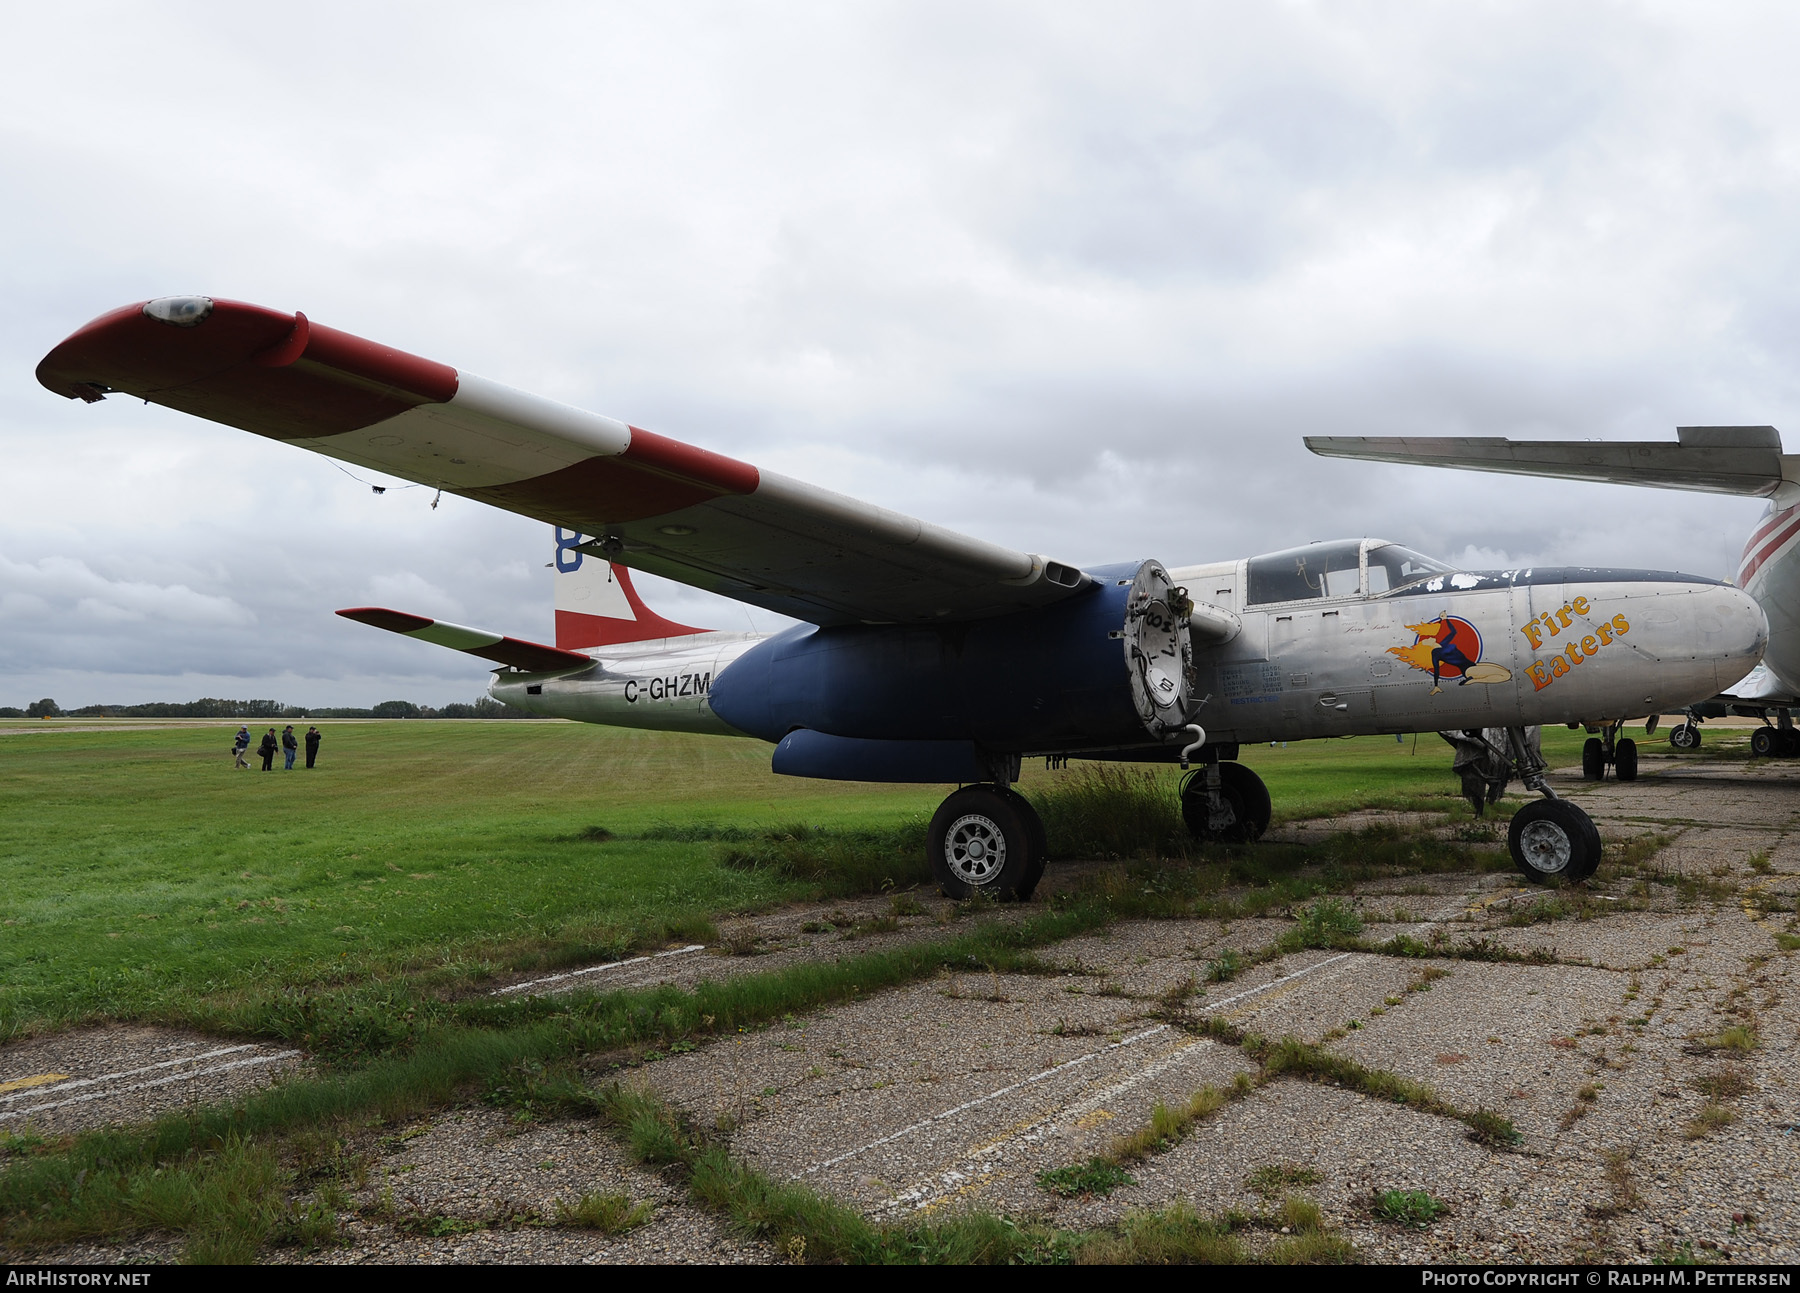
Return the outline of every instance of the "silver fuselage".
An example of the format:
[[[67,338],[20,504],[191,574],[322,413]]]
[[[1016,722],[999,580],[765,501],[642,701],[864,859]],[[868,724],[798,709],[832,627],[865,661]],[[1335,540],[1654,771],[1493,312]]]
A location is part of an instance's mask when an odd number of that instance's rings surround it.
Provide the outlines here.
[[[1389,591],[1245,606],[1246,561],[1171,569],[1206,614],[1227,611],[1239,626],[1227,642],[1194,641],[1195,696],[1206,698],[1197,715],[1211,740],[1248,742],[1483,727],[1607,721],[1673,710],[1715,694],[1754,667],[1768,639],[1768,624],[1754,599],[1730,585],[1665,573],[1578,569],[1447,574]],[[496,699],[532,712],[599,724],[698,733],[739,734],[714,714],[708,701],[714,679],[764,635],[711,632],[597,649],[594,667],[559,674],[498,673],[489,691]]]

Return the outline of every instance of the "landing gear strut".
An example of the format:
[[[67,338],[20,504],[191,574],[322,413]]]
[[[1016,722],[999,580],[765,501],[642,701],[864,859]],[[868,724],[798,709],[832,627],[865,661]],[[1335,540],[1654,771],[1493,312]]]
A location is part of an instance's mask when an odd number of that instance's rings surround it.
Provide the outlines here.
[[[1508,744],[1516,773],[1527,788],[1544,796],[1516,811],[1508,832],[1508,849],[1517,867],[1530,883],[1573,882],[1587,878],[1597,868],[1601,855],[1601,839],[1590,817],[1578,807],[1555,796],[1544,775],[1546,765],[1520,728],[1507,728]],[[1602,744],[1595,739],[1589,746]]]
[[[1042,877],[1047,859],[1047,841],[1042,821],[1027,800],[1007,784],[965,786],[948,797],[933,816],[928,833],[928,851],[935,879],[946,897],[960,900],[984,894],[1000,901],[1028,900]]]
[[[1583,776],[1585,780],[1602,780],[1608,766],[1613,767],[1617,778],[1622,781],[1634,781],[1638,775],[1638,753],[1635,741],[1630,738],[1619,738],[1618,734],[1622,726],[1622,720],[1601,725],[1600,736],[1590,737],[1583,745]]]

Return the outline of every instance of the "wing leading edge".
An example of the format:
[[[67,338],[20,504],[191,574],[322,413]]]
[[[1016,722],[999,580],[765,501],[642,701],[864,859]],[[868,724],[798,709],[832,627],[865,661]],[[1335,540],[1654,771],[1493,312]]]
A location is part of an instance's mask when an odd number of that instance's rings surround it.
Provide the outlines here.
[[[94,320],[53,349],[36,370],[40,383],[59,395],[93,401],[117,391],[593,536],[608,558],[816,624],[914,622],[980,618],[1060,601],[1088,582],[1076,568],[979,540],[607,418],[559,404],[279,311],[228,300],[185,296],[129,305]]]
[[[1304,437],[1315,455],[1752,496],[1771,496],[1781,486],[1789,459],[1783,455],[1779,434],[1774,427],[1680,427],[1677,442],[1561,441],[1518,441],[1497,437]]]

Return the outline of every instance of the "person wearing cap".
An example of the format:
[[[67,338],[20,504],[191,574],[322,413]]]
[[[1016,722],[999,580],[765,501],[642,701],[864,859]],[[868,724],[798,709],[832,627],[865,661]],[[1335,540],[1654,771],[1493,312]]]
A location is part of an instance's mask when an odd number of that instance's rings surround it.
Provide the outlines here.
[[[316,756],[323,736],[315,726],[310,726],[304,738],[306,755],[305,762],[305,767],[310,770],[314,767]]]
[[[251,739],[247,725],[241,726],[234,740],[232,750],[234,761],[234,767],[248,770],[249,765],[245,756]]]
[[[258,746],[258,752],[262,759],[262,770],[267,771],[272,770],[272,764],[273,758],[279,746],[275,728],[270,726]]]
[[[284,766],[285,770],[292,770],[298,750],[298,743],[292,725],[287,725],[283,730],[281,737],[281,743],[284,753],[285,761]]]

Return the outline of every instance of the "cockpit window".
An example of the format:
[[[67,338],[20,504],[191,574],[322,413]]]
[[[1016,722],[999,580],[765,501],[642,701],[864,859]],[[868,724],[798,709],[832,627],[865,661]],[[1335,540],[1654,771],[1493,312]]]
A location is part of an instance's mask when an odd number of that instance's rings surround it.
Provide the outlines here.
[[[1360,586],[1360,539],[1314,544],[1249,559],[1246,604],[1252,605],[1315,598],[1334,598],[1356,595]]]
[[[1372,547],[1368,554],[1369,591],[1371,595],[1395,589],[1429,576],[1450,573],[1454,568],[1397,544],[1390,543]]]

